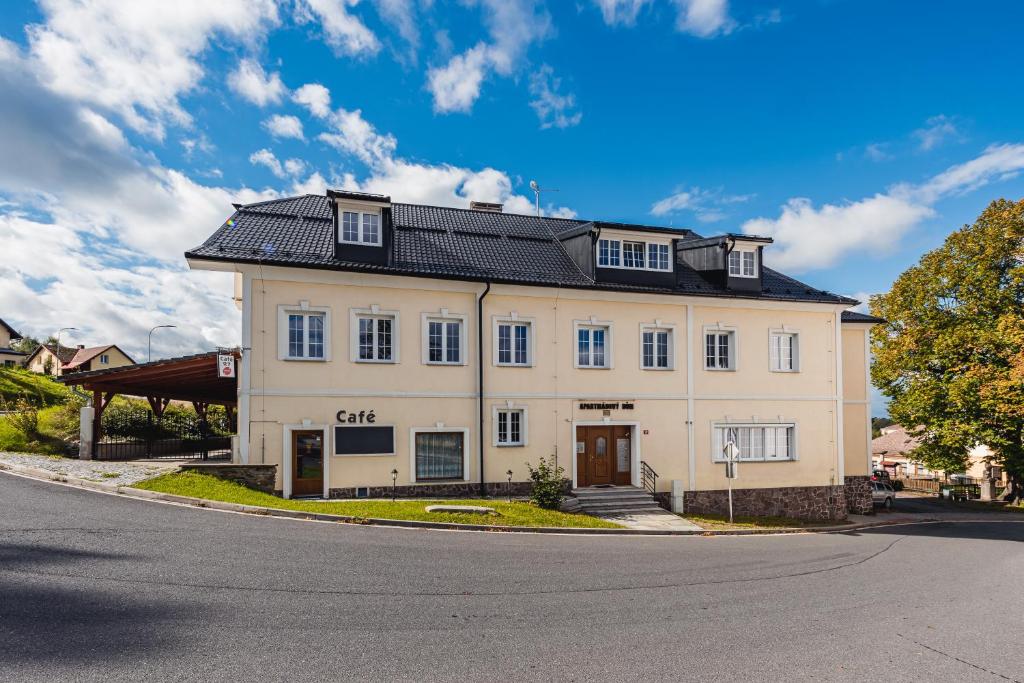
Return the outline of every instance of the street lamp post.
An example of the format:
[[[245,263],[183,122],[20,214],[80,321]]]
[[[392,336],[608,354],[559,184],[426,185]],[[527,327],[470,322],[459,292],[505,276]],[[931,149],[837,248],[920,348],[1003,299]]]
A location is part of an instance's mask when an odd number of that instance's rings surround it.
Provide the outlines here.
[[[56,341],[56,376],[61,376],[61,365],[62,363],[60,355],[61,348],[60,339],[63,331],[76,331],[78,328],[70,327],[63,327],[58,330]]]
[[[176,328],[176,325],[166,324],[162,325],[157,325],[150,329],[148,339],[148,351],[147,362],[152,362],[152,336],[153,332],[157,329],[164,328]]]

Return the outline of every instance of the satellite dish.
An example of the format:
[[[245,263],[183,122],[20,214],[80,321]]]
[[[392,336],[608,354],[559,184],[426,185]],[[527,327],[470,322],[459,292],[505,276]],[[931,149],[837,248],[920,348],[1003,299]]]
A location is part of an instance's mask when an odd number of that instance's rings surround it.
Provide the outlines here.
[[[536,192],[540,189],[538,184],[535,180],[531,180],[529,184],[530,189]]]

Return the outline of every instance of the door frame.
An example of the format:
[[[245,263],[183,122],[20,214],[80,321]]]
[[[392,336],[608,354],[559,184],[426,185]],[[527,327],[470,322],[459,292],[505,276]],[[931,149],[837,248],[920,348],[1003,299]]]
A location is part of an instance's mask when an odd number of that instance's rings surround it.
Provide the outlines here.
[[[323,435],[323,488],[322,497],[329,498],[329,487],[330,461],[332,450],[330,438],[330,425],[320,424],[285,424],[283,428],[282,473],[282,496],[288,500],[292,495],[292,462],[295,456],[292,452],[293,432],[298,431],[321,431]]]
[[[640,458],[639,428],[641,423],[637,421],[593,420],[573,420],[571,424],[571,445],[569,451],[572,455],[571,467],[572,483],[572,488],[578,488],[576,441],[577,427],[602,426],[625,426],[630,428],[631,455],[630,453],[631,486],[640,486],[639,466]]]

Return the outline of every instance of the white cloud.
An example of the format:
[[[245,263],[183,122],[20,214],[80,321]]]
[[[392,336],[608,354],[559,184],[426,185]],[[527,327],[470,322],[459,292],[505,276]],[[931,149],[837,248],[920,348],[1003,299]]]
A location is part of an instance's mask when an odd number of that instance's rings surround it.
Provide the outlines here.
[[[529,89],[531,94],[535,99],[530,102],[530,106],[535,110],[541,123],[541,128],[545,129],[553,127],[562,128],[572,127],[579,124],[582,118],[582,113],[574,110],[576,106],[574,94],[563,95],[558,92],[562,81],[554,75],[553,68],[545,64],[531,76]]]
[[[263,166],[270,170],[274,175],[280,178],[284,178],[286,174],[280,162],[270,149],[264,148],[250,154],[249,159],[250,163],[254,165]]]
[[[488,61],[488,48],[483,42],[460,55],[454,55],[445,66],[431,68],[428,72],[428,88],[433,95],[435,111],[444,113],[455,112],[469,112],[479,96],[481,85],[486,73]]]
[[[276,138],[289,138],[303,140],[304,136],[303,127],[302,123],[298,117],[290,115],[274,115],[262,122],[262,126]]]
[[[706,223],[716,222],[727,218],[730,214],[725,210],[728,206],[749,201],[754,195],[725,195],[722,189],[709,190],[697,187],[687,189],[681,188],[676,190],[673,194],[654,203],[649,212],[655,216],[664,216],[680,212],[685,210],[693,212],[699,221]]]
[[[928,118],[923,127],[913,132],[913,136],[918,140],[919,148],[923,151],[928,151],[937,147],[949,139],[961,137],[953,119],[944,115],[938,115]]]
[[[1012,177],[1024,169],[1024,144],[992,145],[975,159],[953,166],[918,185],[905,183],[894,186],[887,191],[859,201],[824,205],[816,209],[809,199],[792,199],[784,205],[779,218],[757,218],[743,224],[743,233],[765,235],[774,237],[776,244],[765,254],[773,266],[801,270],[829,267],[851,252],[858,251],[887,250],[911,229],[927,218],[936,215],[932,205],[944,198],[969,192],[992,182]]]
[[[330,116],[330,123],[336,132],[320,134],[319,139],[337,149],[354,155],[369,166],[391,157],[397,145],[397,141],[391,134],[379,134],[374,127],[362,117],[360,110],[350,111],[339,109]]]
[[[870,143],[865,148],[864,154],[867,159],[878,162],[889,160],[893,157],[888,151],[888,143]]]
[[[334,131],[320,135],[321,140],[337,149],[362,161],[368,169],[368,175],[361,180],[351,173],[338,179],[341,188],[390,195],[397,201],[466,208],[471,200],[503,203],[507,212],[533,214],[533,200],[514,193],[512,178],[504,172],[491,168],[473,170],[449,164],[429,164],[410,161],[396,156],[397,140],[393,135],[378,132],[374,126],[363,118],[361,112],[338,109],[327,120]],[[562,216],[575,215],[568,207],[547,207],[545,213]],[[308,181],[323,182],[322,177]]]
[[[259,63],[252,58],[241,59],[235,70],[230,73],[227,80],[228,85],[233,91],[246,100],[260,107],[279,103],[287,91],[278,72],[267,74]]]
[[[326,87],[318,83],[308,83],[295,90],[292,96],[292,100],[296,103],[306,107],[312,115],[318,118],[326,118],[330,113],[330,92]]]
[[[411,61],[415,62],[416,52],[420,45],[419,20],[417,16],[415,0],[374,0],[379,15],[396,29],[408,45],[409,49],[408,53]]]
[[[593,0],[599,9],[606,24],[613,25],[631,26],[635,24],[638,14],[646,5],[650,4],[651,0]]]
[[[534,0],[475,0],[481,6],[491,42],[479,42],[461,54],[453,56],[446,65],[428,69],[427,87],[434,97],[434,109],[438,112],[469,112],[480,94],[481,84],[491,72],[504,76],[511,75],[522,59],[529,45],[547,37],[551,30],[551,19],[545,9],[539,8]]]
[[[307,167],[307,163],[303,160],[295,158],[289,158],[284,162],[283,167],[286,173],[291,176],[297,176],[304,172]]]
[[[372,56],[380,50],[380,43],[375,34],[357,17],[350,13],[350,9],[358,4],[358,0],[296,0],[296,19],[301,23],[307,23],[315,20],[320,22],[325,41],[338,55],[361,56]]]
[[[679,32],[686,33],[699,37],[707,38],[731,33],[737,26],[736,22],[730,17],[728,0],[672,0],[677,9],[676,28]]]
[[[185,1],[169,3],[125,2],[121,0],[43,0],[39,3],[46,21],[27,27],[30,54],[43,82],[53,91],[117,114],[132,128],[163,139],[166,122],[187,126],[192,118],[181,106],[178,97],[195,89],[205,74],[197,59],[215,36],[242,43],[258,43],[279,20],[275,0],[249,0]]]

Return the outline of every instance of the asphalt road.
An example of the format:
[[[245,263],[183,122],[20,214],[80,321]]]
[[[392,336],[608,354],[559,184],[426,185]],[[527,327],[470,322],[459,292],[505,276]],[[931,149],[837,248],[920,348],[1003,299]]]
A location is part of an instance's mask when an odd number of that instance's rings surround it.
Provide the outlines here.
[[[25,680],[561,680],[1024,680],[1024,523],[991,521],[906,526],[843,534],[758,537],[590,537],[468,533],[362,527],[237,515],[127,499],[0,474],[0,680]]]

